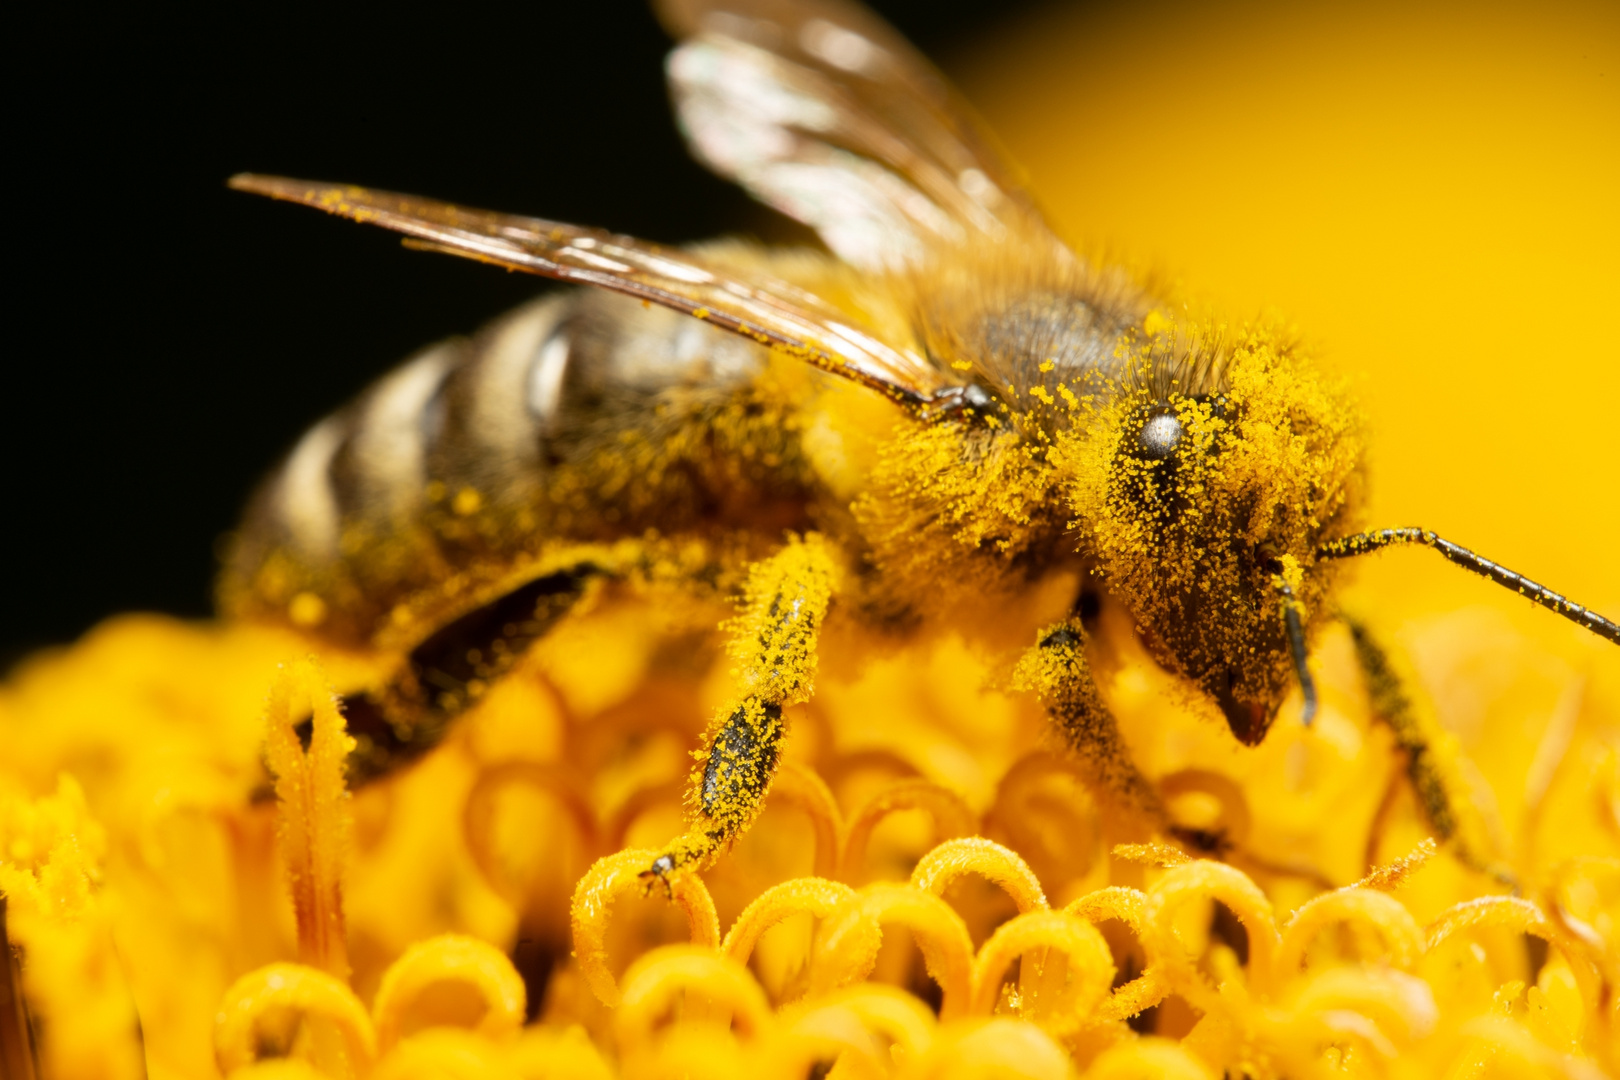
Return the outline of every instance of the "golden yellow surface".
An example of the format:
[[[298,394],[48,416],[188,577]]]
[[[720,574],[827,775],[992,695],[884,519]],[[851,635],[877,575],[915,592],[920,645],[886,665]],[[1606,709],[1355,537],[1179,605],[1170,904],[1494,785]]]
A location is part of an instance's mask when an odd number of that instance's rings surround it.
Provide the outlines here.
[[[11,750],[0,778],[0,879],[47,1076],[149,1076],[802,1076],[819,1061],[841,1076],[1207,1076],[1242,1067],[1256,1076],[1598,1075],[1615,1064],[1616,909],[1620,907],[1620,780],[1614,662],[1581,677],[1501,630],[1455,620],[1409,634],[1442,717],[1473,717],[1479,737],[1464,740],[1490,789],[1478,809],[1523,886],[1519,897],[1433,848],[1383,727],[1371,721],[1345,636],[1329,635],[1316,657],[1324,704],[1313,730],[1284,722],[1257,751],[1243,751],[1209,719],[1186,713],[1140,651],[1129,649],[1105,690],[1139,759],[1178,819],[1226,836],[1226,862],[1193,859],[1163,844],[1114,844],[1120,824],[1098,810],[1074,766],[1043,748],[1043,719],[1028,698],[1001,693],[983,659],[1017,645],[997,628],[954,629],[886,649],[847,624],[827,629],[818,697],[788,712],[795,725],[764,816],[715,868],[649,892],[639,874],[679,827],[689,749],[708,714],[737,692],[724,658],[684,674],[659,661],[641,600],[604,601],[546,642],[418,766],[347,798],[339,776],[347,741],[325,695],[364,676],[340,656],[323,672],[291,637],[141,617],[111,621],[67,653],[35,659],[0,694],[0,736]],[[266,762],[276,776],[274,801],[249,802]],[[306,753],[290,726],[313,707],[316,725]],[[1535,968],[1524,934],[1549,944]],[[1221,930],[1217,901],[1244,927]]]
[[[46,1075],[61,1077],[367,1076],[642,1077],[853,1077],[1600,1076],[1620,1072],[1620,653],[1417,550],[1379,556],[1350,599],[1401,646],[1451,740],[1439,749],[1476,786],[1477,824],[1521,882],[1518,896],[1431,847],[1385,728],[1374,720],[1344,632],[1325,632],[1313,659],[1324,701],[1311,731],[1289,709],[1257,750],[1185,707],[1112,608],[1102,618],[1118,655],[1102,688],[1141,766],[1182,821],[1225,836],[1224,862],[1122,839],[1062,758],[1045,750],[1039,707],[1006,689],[1025,623],[976,618],[895,645],[828,616],[815,698],[786,712],[794,725],[772,797],[755,828],[714,869],[647,896],[636,872],[681,826],[681,794],[700,727],[737,689],[714,647],[671,651],[638,598],[607,595],[548,639],[419,765],[349,798],[337,780],[344,735],[324,696],[365,683],[367,664],[270,631],[132,615],[108,621],[72,648],[29,660],[0,690],[0,881]],[[1131,16],[1058,14],[988,45],[968,84],[1069,234],[1165,268],[1180,288],[1245,317],[1273,305],[1355,378],[1375,430],[1374,522],[1433,527],[1612,615],[1620,609],[1612,416],[1620,372],[1613,332],[1620,23],[1605,9],[1462,9],[1424,16],[1365,6],[1353,17],[1297,8],[1160,9]],[[1055,591],[1028,598],[1044,619],[1061,615]],[[290,727],[314,710],[307,752]]]

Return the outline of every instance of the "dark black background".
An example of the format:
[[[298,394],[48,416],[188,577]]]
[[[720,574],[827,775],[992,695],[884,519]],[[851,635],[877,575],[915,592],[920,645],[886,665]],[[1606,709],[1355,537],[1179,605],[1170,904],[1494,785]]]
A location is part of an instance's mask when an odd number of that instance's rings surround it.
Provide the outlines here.
[[[243,170],[361,183],[681,242],[729,232],[781,239],[794,229],[687,159],[671,120],[660,69],[668,41],[648,10],[630,1],[537,3],[461,4],[434,15],[398,6],[217,5],[210,10],[87,14],[58,8],[8,20],[8,347],[0,426],[3,502],[0,667],[38,646],[72,639],[108,613],[139,609],[206,615],[217,546],[256,480],[306,427],[420,345],[464,331],[538,291],[542,282],[441,256],[404,252],[392,236],[225,190],[224,178]],[[983,32],[1035,5],[1033,0],[884,0],[874,5],[945,68]]]

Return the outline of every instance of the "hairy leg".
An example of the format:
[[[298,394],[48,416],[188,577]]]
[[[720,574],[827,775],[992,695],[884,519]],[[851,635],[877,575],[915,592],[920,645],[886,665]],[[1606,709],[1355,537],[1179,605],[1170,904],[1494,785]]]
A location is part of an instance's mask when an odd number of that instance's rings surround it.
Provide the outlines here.
[[[736,699],[718,712],[710,723],[688,793],[690,824],[642,876],[659,880],[681,869],[700,869],[713,861],[757,816],[775,770],[784,729],[783,708],[807,700],[811,693],[819,632],[832,595],[834,571],[831,556],[819,535],[798,539],[749,568],[741,613],[724,627],[729,637],[728,651],[739,665],[741,685]]]
[[[1514,873],[1492,855],[1490,833],[1485,820],[1466,793],[1467,786],[1461,770],[1462,756],[1454,735],[1444,729],[1424,695],[1409,689],[1416,682],[1397,656],[1363,623],[1345,616],[1366,681],[1372,715],[1389,726],[1407,760],[1407,772],[1419,802],[1441,842],[1449,842],[1460,861],[1509,885],[1517,884]]]
[[[358,742],[348,761],[348,782],[352,788],[379,778],[427,753],[442,740],[451,723],[512,667],[528,648],[551,631],[578,604],[594,580],[614,576],[605,559],[580,559],[530,579],[438,628],[409,651],[390,680],[378,688],[346,695],[341,703],[349,731]],[[296,729],[306,738],[308,720]]]
[[[1137,770],[1115,720],[1098,691],[1084,653],[1085,633],[1079,617],[1043,630],[1038,644],[1020,659],[1015,678],[1017,688],[1034,691],[1047,710],[1056,731],[1083,764],[1099,796],[1114,815],[1149,831],[1166,830],[1165,812],[1154,786]]]

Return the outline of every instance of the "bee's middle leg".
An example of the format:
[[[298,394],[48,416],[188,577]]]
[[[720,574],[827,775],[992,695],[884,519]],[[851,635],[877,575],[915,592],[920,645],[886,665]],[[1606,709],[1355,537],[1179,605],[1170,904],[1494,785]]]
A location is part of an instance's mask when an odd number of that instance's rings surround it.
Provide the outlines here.
[[[1099,693],[1084,652],[1085,632],[1078,617],[1043,630],[1038,644],[1024,655],[1017,668],[1017,682],[1021,689],[1033,690],[1045,706],[1056,731],[1077,758],[1100,799],[1114,815],[1127,821],[1133,830],[1164,831],[1168,822],[1155,786],[1136,768],[1114,717]]]
[[[726,625],[729,654],[739,663],[741,688],[736,699],[718,712],[709,726],[687,796],[691,819],[688,830],[669,845],[642,876],[650,881],[684,869],[700,869],[713,861],[757,816],[775,771],[784,730],[784,707],[807,700],[811,691],[819,632],[832,595],[833,563],[821,537],[813,535],[791,540],[784,548],[750,567],[741,614]]]

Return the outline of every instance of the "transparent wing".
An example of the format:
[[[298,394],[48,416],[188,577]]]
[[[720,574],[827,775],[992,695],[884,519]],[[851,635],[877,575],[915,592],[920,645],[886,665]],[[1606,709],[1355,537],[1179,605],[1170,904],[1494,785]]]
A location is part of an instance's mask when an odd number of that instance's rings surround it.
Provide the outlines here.
[[[600,230],[470,208],[395,193],[242,173],[229,181],[232,188],[295,202],[402,233],[420,246],[560,280],[600,287],[669,307],[796,356],[816,366],[879,391],[910,408],[926,409],[938,395],[955,393],[938,370],[915,350],[889,344],[845,311],[796,286],[758,274],[745,281],[734,272],[706,264],[700,257]]]
[[[816,229],[830,249],[851,265],[872,269],[898,266],[917,259],[930,245],[1002,238],[1012,232],[1051,237],[1032,202],[991,145],[966,104],[937,71],[894,30],[860,6],[833,0],[656,0],[660,16],[681,43],[668,58],[668,77],[684,132],[696,156],[714,171],[737,181],[757,198]]]

